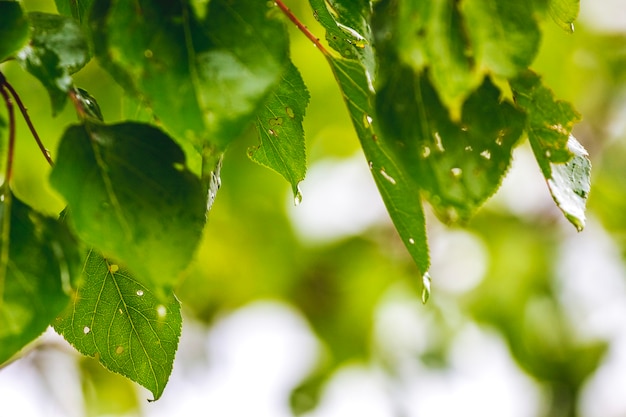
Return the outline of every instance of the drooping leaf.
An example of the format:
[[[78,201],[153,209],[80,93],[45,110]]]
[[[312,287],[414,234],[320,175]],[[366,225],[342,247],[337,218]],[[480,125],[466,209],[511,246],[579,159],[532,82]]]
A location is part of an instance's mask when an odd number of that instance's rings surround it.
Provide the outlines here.
[[[552,177],[548,179],[548,184],[551,193],[555,201],[568,220],[576,227],[578,231],[582,231],[585,225],[585,217],[586,203],[591,186],[590,182],[591,164],[586,150],[582,146],[571,134],[568,143],[568,150],[574,155],[568,162],[557,164],[551,164]]]
[[[27,18],[23,11],[19,2],[15,1],[0,1],[0,62],[11,56],[21,48],[28,40],[30,30]]]
[[[548,184],[554,200],[571,223],[580,231],[584,225],[585,220],[584,211],[589,188],[590,166],[585,149],[570,135],[574,124],[580,120],[580,116],[569,103],[555,99],[552,91],[542,84],[541,79],[534,73],[529,71],[512,81],[511,85],[517,105],[527,113],[527,124],[526,129],[534,155]]]
[[[96,3],[92,15],[95,50],[102,64],[126,90],[132,93],[152,107],[155,114],[178,139],[191,140],[199,151],[208,146],[216,147],[221,151],[245,130],[272,87],[279,81],[288,61],[288,49],[286,33],[282,23],[268,16],[267,7],[253,0],[216,0],[208,3],[208,12],[201,22],[188,2],[107,0]],[[234,27],[237,35],[233,36]]]
[[[32,30],[32,37],[30,43],[18,52],[17,57],[21,65],[41,82],[48,91],[51,99],[53,115],[59,113],[63,108],[67,100],[67,94],[72,87],[72,81],[70,74],[82,68],[90,59],[89,48],[80,28],[72,18],[48,13],[33,12],[28,14]]]
[[[353,44],[355,59],[327,57],[339,86],[375,181],[392,220],[402,240],[421,272],[425,273],[429,266],[428,246],[426,236],[424,215],[418,187],[407,172],[398,165],[384,139],[375,119],[374,98],[375,66],[371,49],[372,39],[365,38],[361,44]],[[369,8],[366,4],[359,10],[346,8],[349,12],[340,16],[352,22],[365,33],[370,33],[363,28],[369,28],[368,18]],[[310,0],[311,5],[326,29],[332,32],[338,23],[346,27],[343,23],[336,22],[326,7],[324,2],[319,0]],[[340,2],[336,2],[334,6],[339,7]]]
[[[80,262],[80,256],[75,242],[64,225],[35,211],[15,197],[5,184],[2,191],[0,205],[0,365],[42,333],[69,301],[70,282],[76,278]]]
[[[377,94],[377,110],[383,130],[391,141],[397,159],[426,193],[439,218],[444,222],[467,221],[481,204],[497,190],[510,164],[512,149],[520,138],[524,127],[524,114],[506,102],[499,102],[499,90],[487,80],[463,105],[461,119],[457,124],[451,120],[446,109],[438,98],[426,75],[418,76],[409,67],[403,69],[396,65]]]
[[[538,50],[540,38],[540,31],[530,2],[522,1],[500,1],[466,0],[461,3],[461,12],[465,20],[465,28],[470,41],[477,65],[484,71],[508,78],[514,77],[530,65]]]
[[[79,237],[108,255],[120,260],[144,283],[151,283],[153,291],[173,285],[179,274],[189,263],[200,238],[206,218],[207,191],[196,176],[186,169],[184,153],[171,138],[155,127],[135,122],[107,125],[85,120],[84,124],[69,127],[62,137],[57,160],[50,177],[51,184],[63,195],[69,205],[70,219]]]
[[[549,13],[553,20],[564,30],[571,33],[574,31],[573,23],[577,18],[580,6],[580,0],[549,0]]]
[[[262,143],[258,146],[249,150],[249,155],[251,159],[278,172],[291,184],[294,195],[297,199],[299,194],[298,185],[304,178],[306,171],[306,159],[304,133],[302,122],[309,99],[309,93],[296,67],[290,64],[279,85],[272,93],[257,116],[256,127]]]
[[[119,373],[149,389],[157,400],[162,394],[170,375],[181,332],[182,321],[179,303],[171,292],[165,298],[159,297],[123,267],[110,259],[105,258],[92,249],[88,254],[84,264],[82,280],[71,303],[55,322],[54,329],[84,355],[97,357],[101,364],[112,371]]]

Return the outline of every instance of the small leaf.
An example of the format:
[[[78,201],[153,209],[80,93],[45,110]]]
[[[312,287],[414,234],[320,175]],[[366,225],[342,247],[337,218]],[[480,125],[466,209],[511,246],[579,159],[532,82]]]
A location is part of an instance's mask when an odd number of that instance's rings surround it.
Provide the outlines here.
[[[179,303],[171,292],[165,299],[158,297],[147,287],[122,266],[92,250],[87,256],[83,270],[83,281],[79,286],[72,302],[55,322],[55,330],[84,355],[94,356],[109,370],[119,373],[149,389],[157,400],[162,394],[170,375],[181,332],[182,321]]]
[[[553,20],[564,30],[571,33],[574,31],[574,27],[573,23],[576,19],[578,15],[580,6],[580,0],[549,0],[549,13]]]
[[[551,90],[542,84],[540,77],[529,70],[511,82],[516,104],[528,114],[526,130],[536,159],[546,179],[551,178],[551,163],[566,163],[572,156],[568,146],[569,137],[574,124],[580,120],[580,116],[569,103],[555,99]]]
[[[24,13],[19,2],[15,1],[0,1],[0,62],[11,56],[19,50],[27,42],[30,30],[27,18]]]
[[[78,274],[80,258],[76,243],[65,226],[56,220],[42,215],[33,210],[18,199],[4,186],[1,196],[0,211],[0,364],[4,362],[43,332],[56,316],[68,304],[70,283]]]
[[[528,67],[532,62],[539,48],[540,32],[538,24],[533,13],[532,5],[526,1],[500,1],[466,0],[461,3],[461,12],[465,19],[465,26],[477,64],[485,71],[509,78],[513,77]]]
[[[81,239],[122,262],[143,282],[164,289],[174,284],[179,274],[189,263],[200,238],[206,220],[207,194],[199,179],[186,168],[184,154],[178,145],[159,129],[145,124],[130,122],[113,125],[105,125],[85,120],[84,125],[68,127],[61,140],[57,162],[51,173],[51,183],[65,198],[69,205],[70,221]]]
[[[290,64],[277,89],[273,91],[257,116],[256,125],[261,141],[260,145],[249,150],[249,155],[251,159],[258,163],[274,170],[284,177],[291,184],[294,195],[298,196],[298,183],[304,179],[306,171],[306,159],[304,133],[302,122],[309,99],[309,93],[296,67]]]
[[[21,65],[41,82],[49,92],[52,104],[53,116],[63,109],[67,99],[67,94],[72,87],[72,80],[70,74],[77,71],[85,65],[90,59],[88,46],[79,26],[70,18],[58,15],[36,12],[31,12],[29,16],[32,29],[32,41],[18,53],[18,59]]]
[[[587,152],[582,146],[571,134],[568,141],[568,149],[574,155],[568,162],[557,164],[552,164],[552,177],[548,179],[548,184],[551,193],[555,201],[568,220],[575,226],[578,231],[582,231],[585,225],[585,215],[586,203],[591,186],[590,182],[591,164]]]

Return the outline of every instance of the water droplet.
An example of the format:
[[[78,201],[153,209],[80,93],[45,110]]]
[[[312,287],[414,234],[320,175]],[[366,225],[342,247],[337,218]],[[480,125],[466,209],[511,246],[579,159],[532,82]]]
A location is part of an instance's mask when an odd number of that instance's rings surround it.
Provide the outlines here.
[[[370,129],[373,121],[372,117],[365,113],[363,116],[363,122],[364,126],[366,129]]]
[[[498,146],[502,146],[503,142],[502,137],[501,138],[500,136],[496,138],[495,142]]]
[[[422,149],[422,157],[425,158],[429,157],[431,153],[431,148],[425,145],[424,145]]]
[[[108,267],[109,272],[113,273],[117,273],[115,272],[119,271],[119,266],[115,264],[110,264]]]
[[[487,159],[491,159],[491,152],[489,150],[485,150],[480,153],[480,154],[483,158]]]
[[[173,164],[174,169],[181,172],[185,170],[185,166],[184,163],[176,162]]]
[[[296,187],[296,192],[294,196],[294,205],[297,206],[301,204],[302,202],[303,196],[301,190],[299,186]]]
[[[445,215],[446,213],[447,222],[454,223],[458,221],[460,216],[456,208],[452,207],[451,207],[447,209]]]
[[[368,164],[370,170],[374,169],[373,168],[373,161],[369,161]]]
[[[123,310],[120,308],[119,307],[118,312],[119,314],[123,314]]]
[[[443,145],[442,139],[438,131],[434,133],[435,145],[438,151],[444,152],[445,150],[444,146]]]
[[[461,131],[466,132],[469,130],[468,126],[466,125],[461,125]]]
[[[137,290],[136,293],[137,296],[142,296],[144,295],[144,291],[140,289],[141,290]]]
[[[574,23],[570,23],[569,29],[570,33],[574,33],[575,30]]]
[[[473,150],[472,146],[470,145],[466,146],[465,149],[464,147],[465,151],[472,152]]]
[[[387,181],[394,185],[396,184],[396,180],[390,175],[386,172],[384,168],[381,168],[380,173]]]
[[[86,334],[90,333],[91,329],[87,326],[86,325],[83,329],[83,333]]]
[[[281,126],[283,123],[283,118],[281,117],[276,117],[274,118],[270,118],[269,121],[268,120],[270,126]]]
[[[292,108],[288,107],[286,107],[285,110],[288,117],[293,118],[291,119],[295,118],[295,114]]]
[[[119,355],[119,354],[123,353],[124,349],[124,347],[122,346],[118,346],[115,351],[115,353]]]
[[[548,158],[550,158],[552,155],[550,150],[546,150],[545,152],[545,156]]]
[[[277,134],[275,130],[273,129],[268,129],[268,133],[273,136],[277,136]]]
[[[450,171],[453,178],[458,179],[462,176],[463,172],[461,168],[455,167]]]
[[[153,51],[149,49],[146,49],[144,52],[144,56],[149,59],[153,57]]]
[[[431,291],[431,278],[428,272],[427,272],[423,275],[422,280],[423,287],[421,297],[423,305],[424,304],[426,304],[430,297]]]
[[[415,240],[413,238],[409,238],[408,241],[410,245],[411,243],[411,245],[415,244]]]
[[[163,318],[166,316],[167,312],[167,310],[165,306],[161,304],[159,305],[158,305],[156,309],[157,315],[159,318]]]

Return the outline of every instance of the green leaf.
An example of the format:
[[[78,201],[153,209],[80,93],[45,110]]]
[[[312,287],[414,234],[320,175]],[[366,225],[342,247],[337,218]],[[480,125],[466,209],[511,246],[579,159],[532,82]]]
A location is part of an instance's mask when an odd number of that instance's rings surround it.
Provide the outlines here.
[[[466,0],[461,3],[461,12],[465,19],[465,28],[473,49],[473,53],[477,64],[483,71],[509,78],[514,77],[530,65],[538,50],[540,39],[540,31],[530,3],[525,1],[502,1]]]
[[[161,299],[127,270],[115,262],[92,250],[87,256],[83,270],[83,279],[71,303],[55,323],[55,330],[84,355],[96,357],[104,366],[112,371],[119,373],[149,389],[157,400],[162,394],[170,375],[181,331],[182,320],[180,310],[180,305],[172,293],[168,294],[167,298]]]
[[[175,137],[192,141],[199,151],[208,146],[222,150],[245,130],[266,98],[269,91],[279,81],[288,61],[288,48],[286,32],[282,22],[268,17],[267,6],[254,0],[216,0],[209,2],[207,16],[202,22],[197,18],[188,2],[111,0],[97,2],[91,15],[94,32],[95,51],[101,63],[125,89],[146,102],[165,126]]]
[[[564,30],[573,34],[574,28],[573,22],[577,19],[580,6],[580,0],[549,0],[549,13],[553,20]]]
[[[548,184],[551,193],[555,201],[568,220],[575,226],[578,231],[582,231],[585,225],[585,217],[586,203],[591,186],[590,182],[591,164],[587,152],[582,146],[571,134],[568,141],[568,149],[574,155],[567,163],[552,164],[552,177],[548,179]]]
[[[183,152],[171,138],[155,127],[133,122],[109,125],[87,121],[82,125],[68,127],[62,138],[58,152],[58,160],[51,173],[50,183],[64,196],[69,205],[70,219],[79,237],[99,250],[125,264],[139,280],[165,290],[176,282],[178,275],[188,264],[200,239],[206,219],[207,191],[196,176],[187,169]]]
[[[67,94],[72,87],[72,79],[69,74],[77,71],[85,65],[90,59],[88,46],[79,26],[70,18],[58,15],[36,12],[31,12],[29,16],[32,32],[31,42],[18,53],[17,57],[21,65],[41,82],[50,94],[53,115],[59,113],[63,108],[67,100]]]
[[[382,128],[395,151],[396,159],[403,164],[403,168],[424,191],[439,218],[444,222],[467,221],[481,204],[497,190],[510,164],[512,150],[522,135],[525,119],[524,114],[508,103],[499,101],[499,90],[487,80],[463,105],[461,119],[458,124],[450,120],[447,110],[439,100],[426,75],[418,76],[410,69],[397,64],[392,69],[386,82],[379,90],[377,97],[377,110]]]
[[[89,13],[93,4],[94,0],[55,0],[55,4],[59,13],[63,15],[72,17],[82,25],[80,26],[86,26],[88,22]]]
[[[306,159],[304,133],[302,123],[309,99],[309,93],[296,67],[290,64],[279,85],[272,93],[257,116],[256,127],[262,143],[257,147],[250,149],[248,153],[251,159],[258,163],[274,170],[284,177],[291,184],[294,195],[299,198],[298,183],[303,180],[306,172]]]
[[[69,301],[70,282],[78,275],[80,256],[75,242],[66,227],[56,220],[42,215],[29,207],[14,196],[5,185],[2,191],[0,205],[0,363],[3,363],[42,333]]]
[[[375,118],[374,98],[375,64],[372,60],[371,39],[365,37],[361,44],[351,44],[357,59],[353,60],[342,58],[327,57],[339,86],[375,181],[392,220],[403,242],[421,272],[425,273],[429,266],[429,259],[424,216],[418,185],[397,161],[382,134]],[[342,13],[342,18],[347,19],[364,33],[368,33],[364,28],[369,27],[368,18],[368,9],[365,5],[355,13],[355,8],[349,8],[342,2],[335,2],[335,7],[343,7],[352,13]],[[338,24],[351,28],[335,20],[321,0],[310,0],[311,5],[326,29],[333,33]],[[360,32],[353,29],[354,34]]]
[[[19,2],[15,1],[0,1],[0,62],[11,56],[19,50],[27,42],[29,35],[29,26],[27,18],[24,14]]]
[[[556,164],[566,162],[573,156],[568,148],[569,137],[574,124],[580,120],[580,116],[569,103],[555,99],[551,90],[542,84],[540,77],[529,70],[511,82],[514,98],[517,105],[528,114],[526,130],[536,159],[546,179],[552,178],[551,162]]]

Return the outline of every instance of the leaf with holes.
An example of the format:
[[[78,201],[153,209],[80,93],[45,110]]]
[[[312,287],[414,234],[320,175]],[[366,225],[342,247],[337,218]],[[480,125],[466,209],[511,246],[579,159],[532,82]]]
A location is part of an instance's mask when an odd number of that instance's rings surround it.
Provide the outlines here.
[[[467,221],[473,214],[498,188],[510,164],[512,151],[523,133],[525,115],[510,103],[500,102],[498,89],[487,80],[463,105],[461,119],[458,123],[451,120],[445,107],[440,101],[427,76],[415,74],[412,69],[397,64],[379,90],[377,97],[377,111],[383,131],[390,140],[397,159],[424,191],[440,219],[445,222]]]
[[[206,219],[207,191],[198,178],[187,169],[183,152],[173,140],[159,129],[145,124],[131,122],[109,125],[86,121],[81,125],[72,126],[65,131],[60,143],[57,162],[52,171],[50,182],[65,198],[69,205],[70,221],[80,238],[90,245],[124,263],[142,283],[151,283],[157,293],[174,284],[179,274],[189,263],[199,242]]]
[[[249,155],[251,159],[258,163],[274,170],[284,177],[291,184],[294,196],[299,197],[298,183],[303,180],[306,172],[306,159],[304,133],[302,123],[309,97],[308,91],[296,67],[290,64],[277,89],[273,91],[261,110],[257,115],[256,126],[261,141],[260,145],[249,150]]]
[[[65,226],[54,219],[43,216],[26,205],[14,196],[5,185],[2,190],[0,208],[0,365],[43,332],[54,318],[67,304],[69,300],[68,294],[72,280],[76,278],[80,264],[80,257],[76,243]]]
[[[11,56],[16,52],[28,41],[29,31],[29,27],[28,20],[21,7],[20,3],[16,1],[0,1],[0,62]]]
[[[47,13],[33,12],[28,14],[32,30],[32,37],[30,43],[18,52],[17,56],[18,60],[23,67],[40,81],[48,91],[51,99],[53,115],[59,113],[66,103],[68,91],[72,88],[72,81],[70,74],[82,68],[90,59],[89,48],[80,28],[72,18]]]
[[[79,285],[72,302],[54,323],[55,330],[84,355],[96,357],[106,368],[125,376],[150,390],[156,400],[161,396],[170,375],[181,332],[182,321],[179,303],[171,292],[164,298],[157,298],[153,292],[122,266],[94,251],[89,251],[84,265],[82,281]]]

